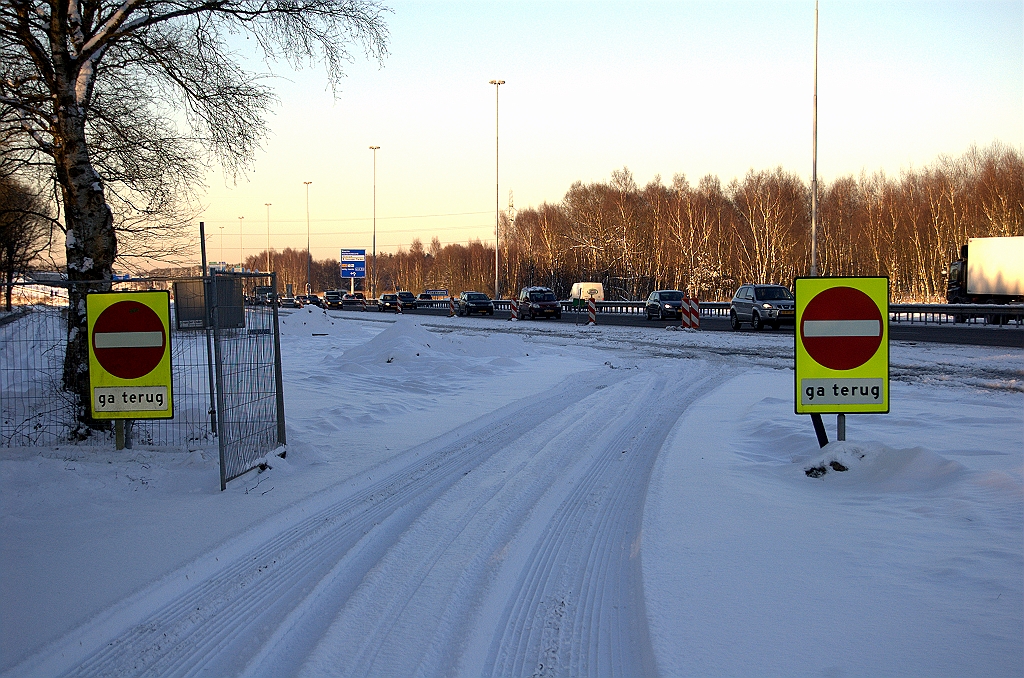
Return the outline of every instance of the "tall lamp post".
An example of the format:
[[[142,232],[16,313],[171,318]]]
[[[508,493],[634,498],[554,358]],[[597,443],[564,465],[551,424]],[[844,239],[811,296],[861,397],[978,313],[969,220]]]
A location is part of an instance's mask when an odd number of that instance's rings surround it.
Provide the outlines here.
[[[243,238],[242,220],[244,219],[244,216],[238,216],[239,223],[239,227],[240,231],[239,235],[240,251],[239,268],[244,269],[243,248],[242,240]]]
[[[313,182],[308,181],[303,182],[306,188],[307,238],[307,271],[306,294],[310,294],[311,290],[311,278],[310,274],[311,262],[310,239],[309,199],[309,185]]]
[[[220,232],[220,258],[222,263],[226,262],[225,261],[224,240],[224,225],[219,226]]]
[[[371,286],[371,298],[376,299],[376,152],[381,147],[377,146],[369,146],[369,149],[373,151],[373,228],[372,251]]]
[[[268,237],[267,260],[267,273],[271,273],[271,266],[270,223],[270,209],[271,203],[265,203],[267,210],[267,227]]]
[[[495,232],[495,276],[494,295],[495,299],[499,298],[499,271],[498,267],[499,209],[499,164],[498,159],[499,155],[498,116],[499,91],[500,85],[505,84],[505,80],[490,80],[489,84],[495,85],[496,90],[496,209]]]
[[[811,186],[812,190],[811,203],[811,255],[810,276],[814,277],[818,276],[816,231],[817,227],[818,193],[816,168],[817,160],[817,91],[818,69],[818,1],[816,0],[815,7],[815,33],[814,66],[813,102],[812,143],[812,179]]]

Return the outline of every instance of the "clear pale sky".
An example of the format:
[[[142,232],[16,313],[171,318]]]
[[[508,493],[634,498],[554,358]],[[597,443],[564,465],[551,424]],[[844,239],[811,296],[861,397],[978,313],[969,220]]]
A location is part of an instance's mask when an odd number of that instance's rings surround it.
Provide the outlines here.
[[[338,258],[339,248],[371,248],[374,181],[373,145],[378,145],[376,169],[377,252],[393,252],[419,238],[427,245],[435,235],[443,243],[494,242],[495,211],[495,78],[507,81],[500,88],[500,207],[505,210],[511,189],[517,209],[560,201],[573,182],[607,181],[612,171],[627,166],[641,187],[659,175],[666,184],[679,172],[693,181],[714,173],[725,183],[754,169],[783,168],[811,178],[814,0],[741,2],[415,2],[389,1],[390,54],[382,66],[361,57],[351,65],[335,99],[321,70],[294,72],[275,66],[279,105],[270,121],[272,133],[248,174],[233,186],[220,172],[211,174],[204,202],[209,259],[237,262],[240,242],[247,255],[267,248],[267,202],[272,248],[306,248],[306,186],[309,180],[309,227],[313,258]],[[892,174],[999,140],[1020,149],[1024,143],[1024,2],[821,0],[819,25],[818,172],[820,180],[880,170]]]

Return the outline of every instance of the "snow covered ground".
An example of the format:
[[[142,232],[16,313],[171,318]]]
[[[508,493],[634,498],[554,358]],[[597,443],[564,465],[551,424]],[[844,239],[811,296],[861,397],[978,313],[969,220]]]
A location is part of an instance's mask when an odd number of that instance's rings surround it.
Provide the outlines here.
[[[0,673],[6,676],[96,675],[521,676],[845,675],[1020,676],[1024,671],[1024,351],[893,343],[891,414],[847,417],[847,440],[819,450],[808,418],[793,414],[792,337],[767,333],[721,333],[334,312],[304,309],[282,316],[288,455],[235,481],[221,493],[215,449],[77,447],[0,449]],[[828,467],[825,476],[809,478],[806,468]]]

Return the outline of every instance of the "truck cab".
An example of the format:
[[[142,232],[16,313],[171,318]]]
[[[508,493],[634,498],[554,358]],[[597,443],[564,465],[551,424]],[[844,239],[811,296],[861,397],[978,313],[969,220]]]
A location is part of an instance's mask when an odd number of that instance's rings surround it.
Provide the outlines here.
[[[960,303],[967,303],[966,276],[966,269],[967,247],[962,245],[960,259],[951,263],[948,268],[947,275],[947,282],[946,297],[947,303],[957,304]]]

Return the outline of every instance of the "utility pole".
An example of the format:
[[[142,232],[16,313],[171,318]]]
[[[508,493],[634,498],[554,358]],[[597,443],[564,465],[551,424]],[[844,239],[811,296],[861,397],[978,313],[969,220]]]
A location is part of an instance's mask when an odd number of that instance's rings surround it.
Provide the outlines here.
[[[811,186],[812,190],[811,203],[811,257],[810,276],[814,277],[818,276],[817,257],[817,244],[816,240],[818,203],[817,167],[817,92],[818,70],[818,0],[815,2],[815,33],[814,66],[813,103],[812,179]]]
[[[376,292],[376,152],[381,147],[377,146],[369,146],[369,149],[373,151],[373,229],[372,250],[371,287],[371,298],[377,299]]]
[[[495,85],[496,89],[496,178],[496,209],[495,232],[495,275],[494,298],[498,299],[500,294],[499,289],[499,272],[498,263],[499,241],[499,203],[500,199],[499,184],[499,120],[498,116],[499,110],[499,91],[500,85],[505,84],[505,80],[492,80],[488,83]]]
[[[306,293],[307,295],[311,293],[311,278],[310,274],[311,264],[310,237],[309,199],[309,185],[313,182],[307,181],[303,182],[306,188],[306,205],[307,227],[307,272]]]
[[[270,223],[270,209],[271,203],[265,203],[267,210],[267,228],[268,236],[267,259],[267,273],[270,273],[272,269],[271,266]]]

